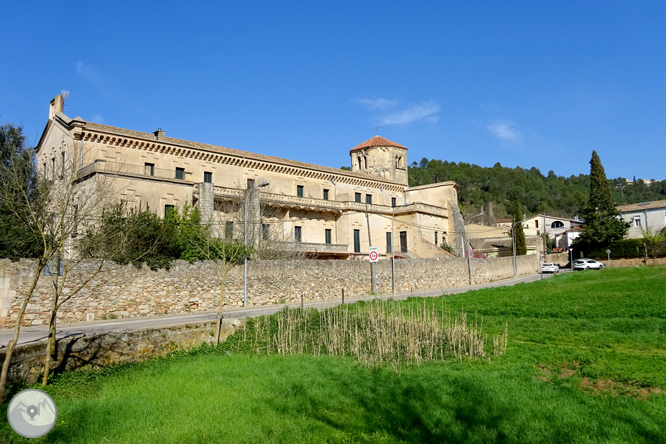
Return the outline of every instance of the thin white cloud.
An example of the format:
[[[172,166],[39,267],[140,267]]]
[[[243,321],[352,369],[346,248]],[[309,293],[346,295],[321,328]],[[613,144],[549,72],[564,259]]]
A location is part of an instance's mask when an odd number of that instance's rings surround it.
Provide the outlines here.
[[[505,141],[518,141],[522,139],[523,135],[519,129],[511,122],[503,121],[499,121],[488,125],[486,125],[486,129],[492,134],[499,139]]]
[[[394,125],[407,124],[421,120],[425,120],[429,122],[435,122],[440,118],[437,114],[440,109],[440,105],[433,101],[429,101],[418,105],[412,105],[405,109],[397,111],[381,116],[380,125]]]
[[[146,111],[144,107],[131,96],[125,92],[123,85],[119,85],[113,78],[110,78],[101,73],[93,66],[82,61],[78,61],[75,66],[77,74],[84,80],[92,85],[102,94],[114,102],[122,104],[123,108],[131,110],[137,114],[147,115],[151,118],[155,116]],[[96,114],[91,121],[98,123],[103,123],[103,118],[100,114]]]
[[[101,124],[104,123],[104,117],[99,114],[95,114],[92,118],[91,120],[92,122]]]
[[[78,61],[76,64],[76,70],[79,75],[85,80],[97,87],[103,91],[105,91],[107,82],[92,66],[86,64],[82,61]]]
[[[364,98],[360,99],[357,99],[354,101],[372,110],[384,110],[388,109],[393,108],[399,104],[399,102],[392,100],[383,98],[379,98],[371,99]]]

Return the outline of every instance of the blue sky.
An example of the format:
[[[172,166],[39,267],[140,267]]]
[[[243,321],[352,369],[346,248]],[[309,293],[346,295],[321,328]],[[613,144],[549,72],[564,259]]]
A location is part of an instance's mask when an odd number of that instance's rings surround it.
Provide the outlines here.
[[[62,90],[70,91],[65,113],[92,121],[150,133],[161,126],[169,136],[334,167],[349,165],[349,149],[373,136],[378,125],[380,135],[408,147],[408,162],[425,158],[489,165],[533,167],[565,176],[588,173],[592,149],[598,151],[608,177],[666,178],[666,2],[587,1],[351,2],[236,1],[200,2],[11,2],[4,6],[0,40],[3,62],[0,71],[0,123],[22,124],[30,141],[36,144],[48,117],[48,101]]]

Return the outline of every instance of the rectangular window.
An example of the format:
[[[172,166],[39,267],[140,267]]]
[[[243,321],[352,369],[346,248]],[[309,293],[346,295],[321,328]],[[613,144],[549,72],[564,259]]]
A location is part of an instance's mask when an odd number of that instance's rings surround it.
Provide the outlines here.
[[[295,242],[302,242],[302,227],[296,225],[294,233]]]
[[[297,196],[299,197],[303,197],[304,195],[304,186],[300,185],[298,185],[297,188]]]
[[[635,216],[634,219],[634,226],[637,227],[641,227],[641,221],[640,216]]]
[[[56,164],[56,160],[54,156],[51,160],[51,175],[52,179],[55,179]]]
[[[355,193],[355,202],[356,202],[360,203],[361,201],[361,193]]]
[[[165,205],[165,212],[164,214],[166,218],[170,212],[175,211],[175,206],[173,205]]]
[[[207,183],[212,183],[212,172],[204,172],[204,182]]]
[[[372,195],[370,194],[366,194],[366,203],[368,204],[372,204]]]
[[[539,228],[539,221],[537,220],[535,220],[535,228]]]
[[[392,233],[390,232],[386,232],[386,253],[388,254],[392,253]]]
[[[250,190],[254,188],[255,186],[255,180],[253,179],[247,179],[247,189]]]
[[[61,155],[61,178],[63,178],[65,174],[65,152],[62,152]]]
[[[397,205],[397,199],[394,197],[392,197],[391,200],[392,207],[396,207]]]
[[[407,241],[407,232],[405,231],[401,231],[400,234],[400,251],[405,254],[408,250]]]
[[[175,173],[175,178],[180,180],[184,180],[185,178],[185,169],[183,168],[178,168],[177,166]]]
[[[329,200],[329,191],[328,189],[324,189],[323,192],[323,199],[325,200]]]
[[[331,240],[332,230],[330,229],[325,229],[325,242],[326,244],[330,244],[332,243]]]
[[[436,230],[434,233],[434,241],[435,245],[439,246],[438,237],[438,233]]]
[[[149,176],[154,176],[154,171],[155,165],[152,163],[145,163],[145,170],[144,174],[148,175]]]
[[[78,224],[79,218],[78,209],[78,205],[74,205],[73,208],[73,220],[74,224],[71,237],[76,237],[78,234]]]
[[[269,240],[270,226],[269,224],[262,224],[262,236],[263,240]]]
[[[356,229],[354,231],[353,237],[354,236],[353,240],[354,242],[354,252],[356,253],[360,253],[360,230]]]
[[[232,221],[226,221],[225,224],[225,238],[227,239],[231,239],[233,238],[234,224]]]

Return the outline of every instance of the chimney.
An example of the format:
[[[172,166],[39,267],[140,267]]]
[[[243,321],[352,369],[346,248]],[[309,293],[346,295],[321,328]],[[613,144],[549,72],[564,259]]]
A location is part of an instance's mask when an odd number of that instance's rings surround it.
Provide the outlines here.
[[[49,110],[49,120],[53,120],[55,114],[59,112],[63,112],[64,108],[64,99],[61,93],[55,97],[55,98],[51,100]]]
[[[153,133],[158,141],[163,141],[166,139],[165,135],[165,131],[160,128],[158,128],[158,130]]]

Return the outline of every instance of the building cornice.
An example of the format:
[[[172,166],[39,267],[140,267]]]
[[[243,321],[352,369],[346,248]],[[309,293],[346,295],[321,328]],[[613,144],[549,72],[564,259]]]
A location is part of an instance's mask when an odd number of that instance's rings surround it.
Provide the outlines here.
[[[407,186],[364,173],[353,172],[275,157],[242,151],[223,147],[167,137],[162,140],[157,140],[153,134],[129,130],[88,122],[84,122],[74,134],[74,138],[78,140],[163,154],[179,156],[221,164],[266,171],[295,176],[379,189],[395,192],[404,192]],[[78,123],[83,121],[71,120],[70,124],[75,122]]]

